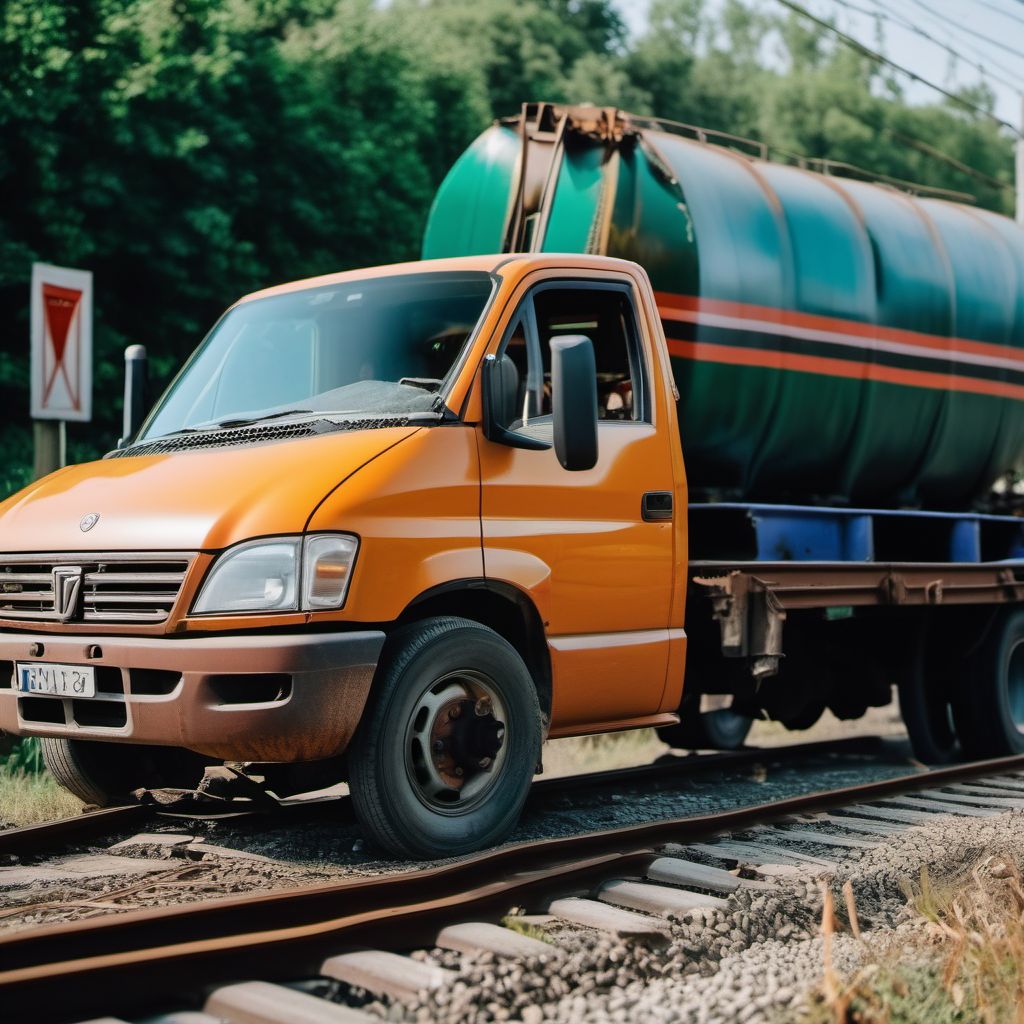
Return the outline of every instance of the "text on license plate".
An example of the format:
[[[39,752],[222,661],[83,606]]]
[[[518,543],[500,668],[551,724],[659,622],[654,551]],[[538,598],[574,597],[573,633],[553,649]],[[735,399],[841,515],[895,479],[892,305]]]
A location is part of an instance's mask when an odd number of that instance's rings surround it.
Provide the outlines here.
[[[95,669],[91,666],[39,663],[17,663],[16,674],[18,689],[26,693],[64,697],[94,697],[96,693]]]

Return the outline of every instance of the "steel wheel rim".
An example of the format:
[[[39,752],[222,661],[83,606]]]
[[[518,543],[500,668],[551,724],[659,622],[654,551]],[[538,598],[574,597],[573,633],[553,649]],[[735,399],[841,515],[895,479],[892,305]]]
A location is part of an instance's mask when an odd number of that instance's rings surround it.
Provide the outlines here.
[[[455,817],[464,814],[481,804],[495,787],[506,762],[511,732],[506,705],[496,684],[489,676],[476,670],[457,670],[439,677],[423,688],[408,719],[404,740],[404,757],[407,780],[420,802],[433,812]],[[452,742],[442,752],[436,749],[437,742],[448,740],[448,733],[454,734],[465,725],[471,735],[480,726],[486,736],[496,731],[500,738],[497,748],[490,757],[490,744],[470,757],[453,756]],[[482,715],[472,708],[481,701],[488,701],[492,715]],[[455,705],[462,709],[454,722],[448,716]],[[485,768],[476,754],[480,754],[490,762]],[[456,777],[452,769],[463,768],[462,778]],[[475,744],[471,741],[462,745],[472,749]]]
[[[1019,641],[1010,652],[1006,672],[1006,684],[1008,708],[1013,722],[1018,732],[1024,734],[1024,641]]]

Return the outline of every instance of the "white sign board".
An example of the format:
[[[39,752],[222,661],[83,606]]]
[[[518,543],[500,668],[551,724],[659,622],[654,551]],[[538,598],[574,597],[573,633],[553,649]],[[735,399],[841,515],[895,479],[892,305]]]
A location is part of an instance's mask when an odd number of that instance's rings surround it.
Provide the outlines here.
[[[38,419],[86,421],[91,419],[92,389],[92,272],[58,267],[37,263],[33,265],[31,289],[31,417]]]

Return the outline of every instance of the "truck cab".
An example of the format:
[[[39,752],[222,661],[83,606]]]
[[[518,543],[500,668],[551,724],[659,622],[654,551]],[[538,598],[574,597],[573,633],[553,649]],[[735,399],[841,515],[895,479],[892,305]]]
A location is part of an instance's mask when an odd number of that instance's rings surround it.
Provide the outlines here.
[[[655,299],[644,270],[629,261],[586,255],[499,255],[428,261],[324,276],[250,294],[226,311],[134,435],[101,461],[61,469],[0,504],[0,730],[43,738],[46,760],[61,782],[91,804],[117,803],[137,788],[195,787],[207,767],[226,762],[265,780],[278,793],[347,779],[359,820],[376,844],[397,855],[455,854],[496,843],[513,828],[540,760],[544,738],[677,723],[686,658],[687,490],[670,364]]]

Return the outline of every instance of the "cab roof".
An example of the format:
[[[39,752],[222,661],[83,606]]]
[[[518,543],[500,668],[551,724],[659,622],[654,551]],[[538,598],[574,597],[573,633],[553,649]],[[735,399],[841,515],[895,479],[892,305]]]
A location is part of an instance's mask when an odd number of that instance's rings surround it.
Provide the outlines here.
[[[315,287],[353,282],[361,280],[416,273],[471,271],[490,273],[505,272],[514,268],[518,275],[528,270],[562,266],[584,269],[622,270],[627,266],[636,266],[626,261],[604,256],[569,253],[564,254],[502,253],[416,261],[369,267],[313,277],[285,283],[251,293],[238,300],[237,304]]]

